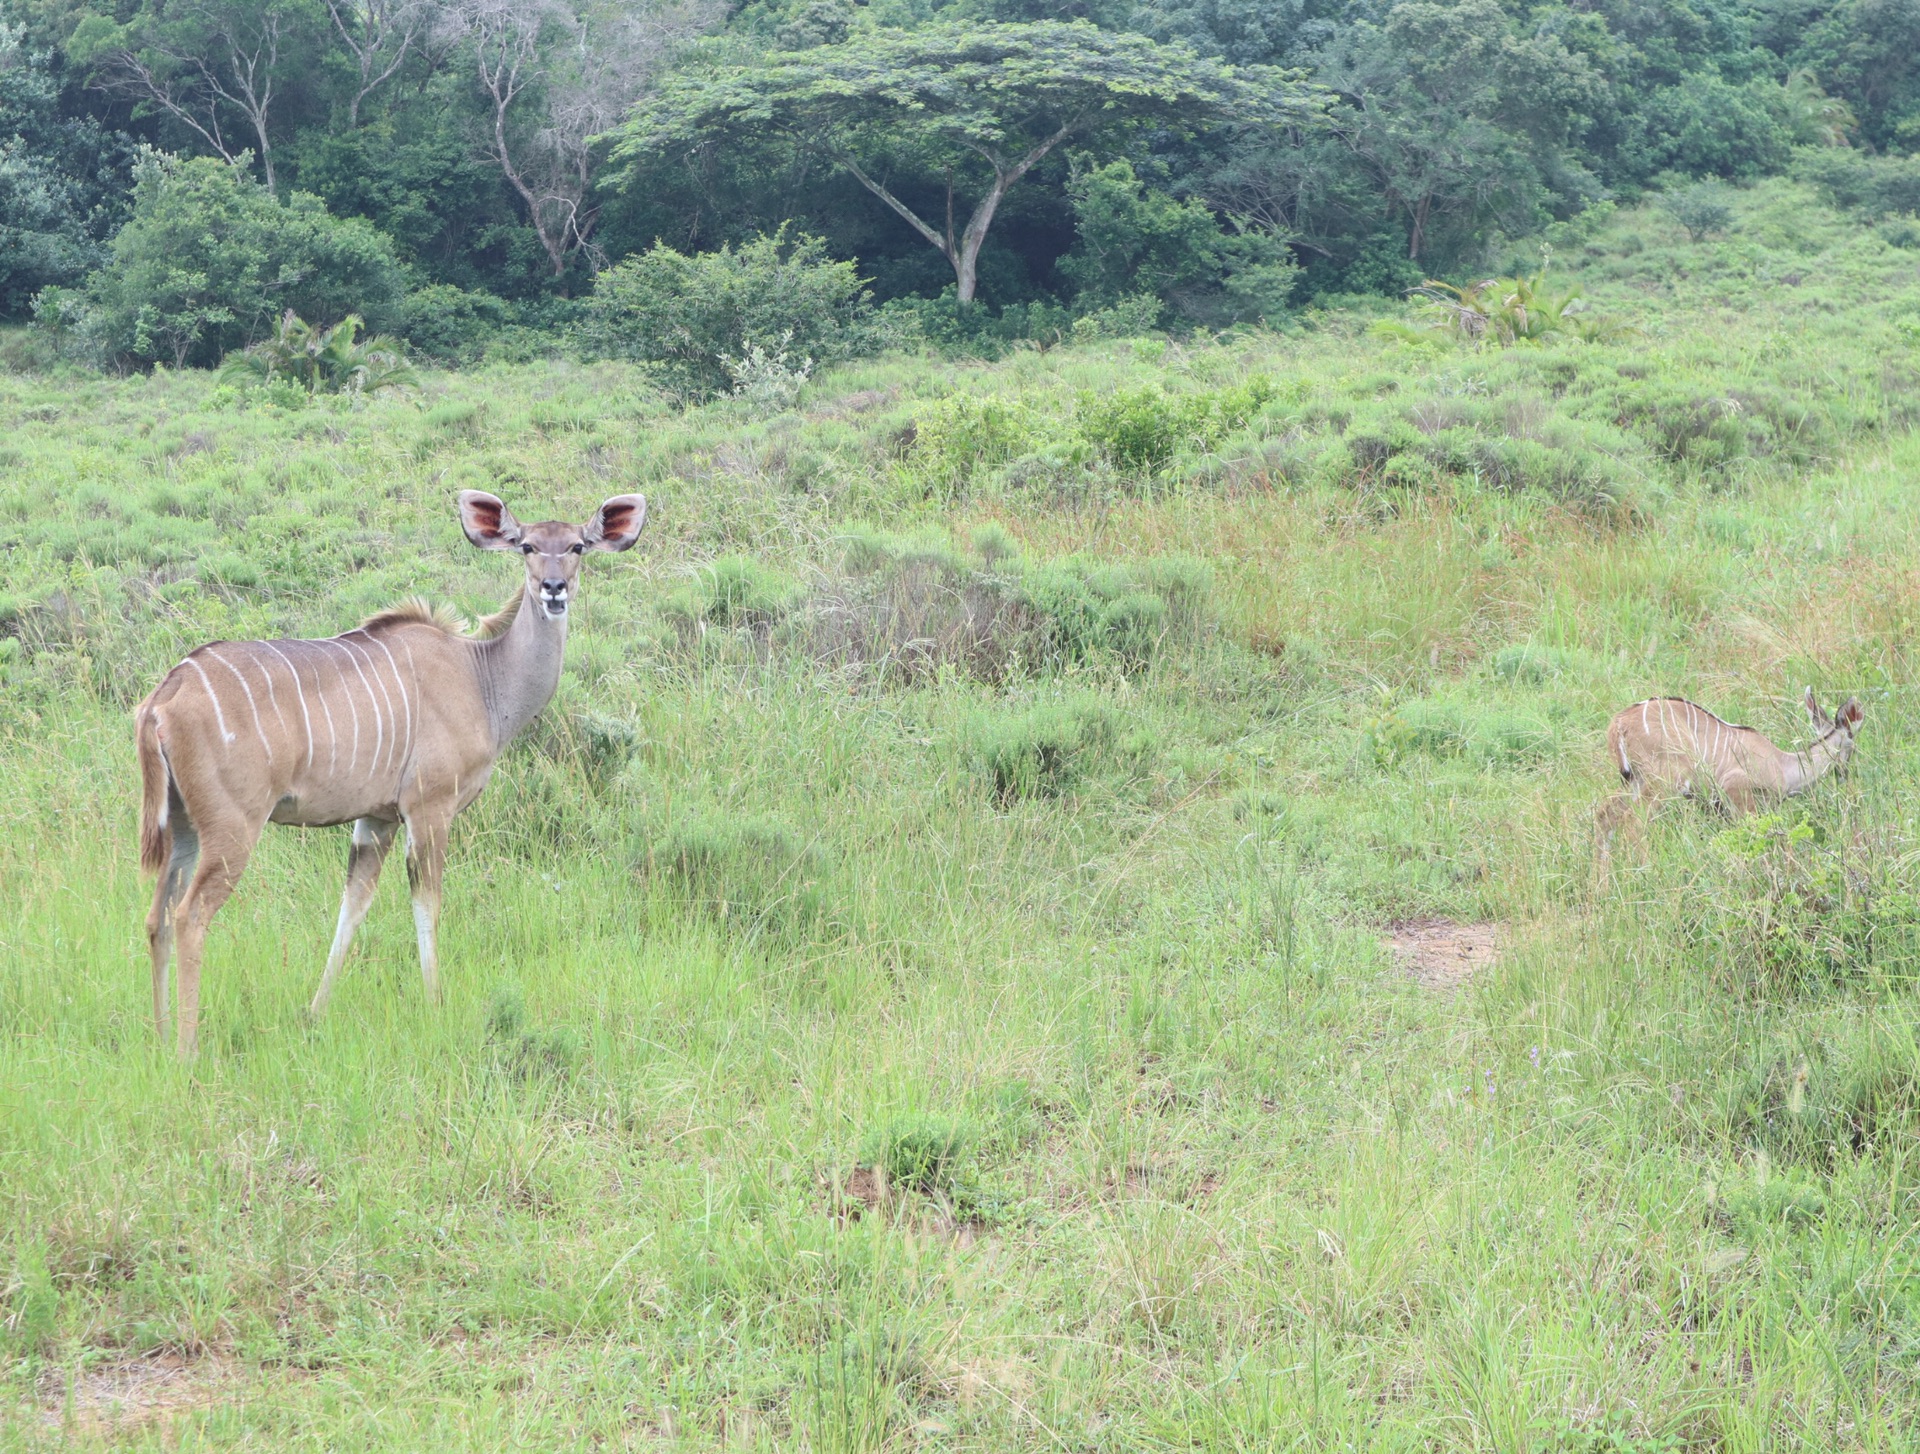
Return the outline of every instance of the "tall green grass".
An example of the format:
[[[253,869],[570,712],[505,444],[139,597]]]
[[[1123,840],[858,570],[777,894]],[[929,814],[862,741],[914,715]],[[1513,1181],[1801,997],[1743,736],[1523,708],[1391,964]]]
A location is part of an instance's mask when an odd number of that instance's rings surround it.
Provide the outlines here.
[[[425,399],[285,411],[218,394],[207,378],[0,378],[0,1260],[0,1428],[14,1447],[1282,1448],[1525,1451],[1904,1449],[1916,1436],[1912,1167],[1920,1100],[1916,1010],[1915,466],[1889,330],[1911,268],[1784,185],[1748,195],[1726,244],[1686,245],[1656,213],[1617,216],[1567,267],[1647,328],[1641,344],[1480,355],[1370,335],[1351,317],[1210,344],[1102,344],[980,365],[889,359],[821,380],[789,414],[672,413],[637,372],[557,366],[429,376]],[[327,1018],[305,1019],[345,869],[342,834],[273,828],[210,937],[200,1059],[178,1065],[149,1027],[127,709],[184,650],[214,636],[333,631],[412,591],[491,610],[511,575],[461,542],[450,495],[481,484],[528,516],[571,516],[636,483],[654,505],[642,549],[589,566],[560,695],[456,829],[443,923],[444,1005],[423,1004],[398,869],[382,889]],[[1796,744],[1805,682],[1868,707],[1853,770],[1765,819],[1734,826],[1677,804],[1599,895],[1588,849],[1607,716],[1638,695],[1679,691]],[[1389,961],[1378,931],[1425,915],[1500,921],[1501,961],[1452,997],[1421,990]],[[1612,470],[1605,498],[1502,475],[1475,452],[1531,444]],[[1659,398],[1752,398],[1713,455],[1661,446]],[[1151,443],[1134,458],[1088,434],[1090,392]],[[185,1395],[113,1403],[180,1368]],[[1234,390],[1259,412],[1222,426]]]

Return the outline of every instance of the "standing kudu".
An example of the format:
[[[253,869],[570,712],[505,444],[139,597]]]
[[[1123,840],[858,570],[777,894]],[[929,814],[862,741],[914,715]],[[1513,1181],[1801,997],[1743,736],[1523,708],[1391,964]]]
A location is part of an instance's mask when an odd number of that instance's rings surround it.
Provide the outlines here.
[[[436,929],[448,832],[452,819],[482,791],[505,745],[545,707],[559,683],[568,618],[584,551],[622,551],[633,545],[646,519],[646,502],[638,494],[611,497],[584,527],[554,521],[522,526],[491,493],[462,491],[457,502],[465,535],[478,548],[523,553],[526,579],[505,608],[469,637],[418,601],[376,615],[356,629],[330,639],[211,643],[190,653],[136,709],[136,738],[143,783],[141,853],[143,868],[160,875],[148,921],[156,1026],[165,1038],[170,997],[167,973],[177,931],[179,958],[179,1050],[189,1056],[195,1047],[202,952],[208,924],[236,885],[267,821],[310,826],[354,823],[344,898],[313,1012],[323,1009],[401,823],[407,828],[407,861],[422,972],[428,999],[437,999]]]
[[[1608,730],[1608,754],[1626,787],[1598,810],[1596,847],[1602,881],[1607,875],[1613,834],[1637,809],[1676,795],[1712,800],[1735,816],[1800,793],[1850,760],[1864,712],[1852,697],[1831,717],[1822,709],[1809,686],[1804,702],[1817,737],[1804,752],[1784,752],[1753,728],[1728,723],[1700,706],[1680,698],[1656,698],[1637,703],[1617,714]]]

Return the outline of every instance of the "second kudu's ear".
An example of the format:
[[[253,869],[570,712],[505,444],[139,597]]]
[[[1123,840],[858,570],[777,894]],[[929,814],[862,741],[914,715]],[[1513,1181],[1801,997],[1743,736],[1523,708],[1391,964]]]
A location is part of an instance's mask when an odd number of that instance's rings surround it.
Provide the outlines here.
[[[1823,730],[1832,725],[1832,720],[1820,705],[1810,684],[1806,689],[1804,705],[1816,730]]]
[[[1849,729],[1856,729],[1863,720],[1865,712],[1856,698],[1850,697],[1835,716],[1838,724]]]
[[[608,498],[583,529],[584,544],[587,549],[605,551],[625,551],[636,542],[646,520],[647,506],[644,496],[636,494],[626,494]]]
[[[457,497],[462,527],[468,539],[477,549],[508,550],[517,548],[521,542],[522,528],[499,498],[487,492],[475,490],[462,490]]]

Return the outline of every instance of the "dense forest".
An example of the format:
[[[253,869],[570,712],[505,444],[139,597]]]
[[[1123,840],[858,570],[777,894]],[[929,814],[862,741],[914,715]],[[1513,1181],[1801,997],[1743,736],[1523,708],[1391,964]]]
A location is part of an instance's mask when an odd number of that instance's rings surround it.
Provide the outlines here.
[[[1842,205],[1907,215],[1920,195],[1907,153],[1920,144],[1920,0],[1401,0],[631,0],[5,0],[0,5],[0,318],[39,323],[105,363],[207,363],[266,334],[287,306],[322,324],[351,314],[437,358],[469,357],[510,337],[592,336],[591,299],[615,278],[658,313],[712,291],[714,257],[737,289],[768,291],[755,257],[802,281],[834,266],[838,300],[898,325],[1006,337],[1120,307],[1165,326],[1230,326],[1346,294],[1384,294],[1484,265],[1505,244],[1614,201],[1791,171],[1819,180]],[[631,329],[602,315],[602,339]]]

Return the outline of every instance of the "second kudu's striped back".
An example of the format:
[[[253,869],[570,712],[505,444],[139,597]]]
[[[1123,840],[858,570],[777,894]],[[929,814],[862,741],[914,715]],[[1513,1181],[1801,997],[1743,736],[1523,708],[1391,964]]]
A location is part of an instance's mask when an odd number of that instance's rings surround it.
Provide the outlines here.
[[[1616,715],[1607,730],[1610,765],[1620,772],[1625,789],[1601,808],[1598,823],[1598,847],[1603,874],[1613,834],[1634,807],[1676,795],[1710,799],[1739,814],[1804,791],[1850,758],[1864,711],[1852,697],[1831,717],[1822,709],[1809,686],[1804,703],[1818,736],[1805,751],[1784,752],[1754,728],[1729,723],[1698,704],[1679,698],[1654,698],[1633,704]]]
[[[215,642],[193,651],[174,669],[136,711],[136,739],[143,779],[141,854],[144,867],[160,876],[148,922],[156,1020],[164,1032],[171,995],[167,981],[178,923],[180,972],[179,1047],[190,1054],[197,1027],[199,966],[207,923],[233,889],[267,821],[316,826],[353,822],[346,893],[313,1010],[323,1008],[400,825],[407,827],[409,872],[423,976],[430,998],[437,993],[436,929],[447,832],[453,817],[480,793],[505,745],[543,708],[557,686],[580,558],[588,550],[619,551],[632,546],[646,518],[641,496],[615,496],[583,527],[552,521],[523,527],[493,495],[467,490],[459,498],[463,528],[477,547],[523,553],[526,580],[507,607],[470,636],[420,603],[399,607],[333,639]]]

